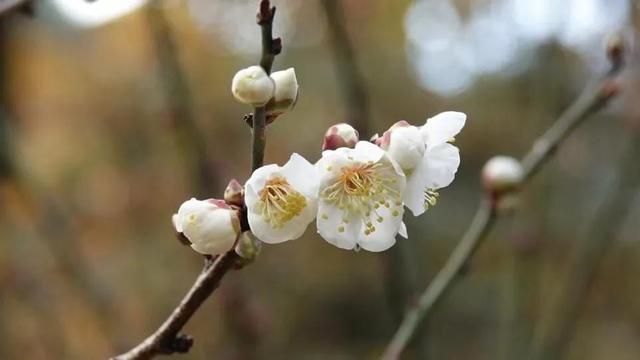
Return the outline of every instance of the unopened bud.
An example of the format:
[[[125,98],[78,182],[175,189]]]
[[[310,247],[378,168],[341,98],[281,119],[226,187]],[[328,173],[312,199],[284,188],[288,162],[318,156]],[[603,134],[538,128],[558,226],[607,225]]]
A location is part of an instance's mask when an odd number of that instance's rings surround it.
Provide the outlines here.
[[[293,109],[297,101],[299,92],[299,87],[294,68],[289,68],[289,69],[272,73],[270,76],[275,85],[275,90],[274,95],[267,105],[267,111],[268,115],[280,115],[288,111]]]
[[[235,98],[240,102],[254,106],[264,106],[273,97],[275,86],[274,82],[261,66],[251,66],[237,72],[233,78],[232,83],[232,92]]]
[[[244,190],[243,185],[236,180],[237,179],[232,179],[227,186],[224,192],[224,200],[227,204],[236,206],[241,207],[244,205]]]
[[[359,139],[359,135],[357,130],[350,125],[345,123],[340,123],[330,127],[325,134],[323,143],[322,150],[335,150],[342,147],[350,148],[354,148],[357,143]]]
[[[237,243],[235,247],[235,252],[239,255],[241,259],[237,262],[237,267],[242,267],[254,261],[259,254],[262,246],[262,242],[258,239],[249,231],[245,231],[240,235]]]
[[[519,161],[511,157],[505,156],[495,156],[486,163],[482,170],[482,182],[486,190],[495,195],[501,195],[518,189],[522,182],[524,175],[524,171]]]
[[[238,212],[233,209],[222,200],[215,199],[203,200],[203,201],[192,198],[181,205],[177,213],[172,218],[173,223],[176,231],[188,239],[193,249],[201,254],[216,255],[226,252],[232,248],[240,231],[240,223]]]

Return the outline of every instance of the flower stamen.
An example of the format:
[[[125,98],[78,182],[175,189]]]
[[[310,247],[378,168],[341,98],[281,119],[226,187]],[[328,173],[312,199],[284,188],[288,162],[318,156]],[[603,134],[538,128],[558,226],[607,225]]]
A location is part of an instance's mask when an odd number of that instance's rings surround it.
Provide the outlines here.
[[[349,165],[342,168],[340,174],[334,182],[321,191],[320,196],[326,201],[344,212],[342,224],[338,228],[339,233],[353,216],[361,218],[364,224],[364,234],[369,235],[377,231],[372,222],[382,223],[385,219],[378,211],[381,207],[390,209],[393,203],[401,207],[400,192],[395,188],[396,180],[390,175],[394,172],[389,164],[368,162]]]
[[[430,207],[434,207],[437,203],[437,198],[439,197],[439,193],[433,188],[425,188],[423,195],[424,201],[424,206],[425,210],[429,208]]]
[[[285,178],[281,177],[276,177],[267,181],[264,187],[259,193],[260,200],[258,203],[258,208],[263,218],[272,228],[277,229],[281,228],[289,221],[300,214],[307,205],[307,202],[304,196],[292,188]]]

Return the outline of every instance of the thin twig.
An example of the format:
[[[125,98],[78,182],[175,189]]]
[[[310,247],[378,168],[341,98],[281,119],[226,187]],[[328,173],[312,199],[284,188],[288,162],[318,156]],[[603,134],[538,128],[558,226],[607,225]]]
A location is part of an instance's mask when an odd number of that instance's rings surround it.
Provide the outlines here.
[[[328,27],[333,53],[338,81],[342,82],[342,90],[346,101],[348,121],[359,131],[361,135],[370,136],[370,123],[369,102],[363,77],[357,63],[352,43],[350,42],[346,27],[344,13],[339,0],[323,0],[322,4],[327,17]]]
[[[384,353],[383,359],[397,359],[408,344],[420,323],[443,297],[451,287],[461,272],[480,246],[494,223],[495,215],[494,207],[491,201],[485,199],[478,209],[471,225],[460,242],[454,250],[444,266],[421,295],[417,303],[407,311],[403,320]],[[522,161],[524,169],[524,181],[530,180],[552,156],[561,143],[567,138],[569,134],[588,118],[607,104],[618,92],[618,86],[614,79],[622,65],[621,59],[613,59],[612,69],[593,85],[587,86],[578,98],[534,144],[531,150],[525,156]]]
[[[193,316],[203,303],[215,290],[226,273],[237,265],[239,256],[232,250],[217,257],[213,262],[206,260],[204,268],[184,298],[167,319],[156,331],[141,343],[127,352],[112,358],[114,360],[137,360],[150,359],[160,354],[187,353],[194,342],[191,337],[180,332],[189,319]],[[269,74],[275,57],[281,50],[281,44],[280,39],[272,39],[272,25],[275,13],[275,7],[271,7],[269,0],[261,0],[257,21],[261,28],[262,34],[262,53],[260,64]],[[252,171],[263,165],[265,142],[265,107],[254,108],[253,121],[253,132]]]
[[[624,150],[622,158],[619,163],[615,182],[610,187],[610,192],[598,209],[592,221],[590,221],[568,261],[568,268],[563,281],[552,298],[547,311],[542,319],[532,350],[532,359],[561,359],[567,349],[582,307],[589,291],[594,281],[599,267],[608,250],[614,242],[616,232],[624,222],[625,216],[633,202],[635,194],[640,186],[640,168],[637,164],[640,157],[640,135],[636,129]]]
[[[257,17],[257,23],[261,26],[262,50],[260,65],[269,75],[275,56],[281,52],[281,42],[280,38],[274,39],[272,35],[272,24],[276,9],[270,6],[269,1],[262,0],[260,4],[260,8]],[[266,124],[266,110],[264,106],[254,108],[252,119],[252,172],[263,165],[264,153],[266,142],[265,132]]]

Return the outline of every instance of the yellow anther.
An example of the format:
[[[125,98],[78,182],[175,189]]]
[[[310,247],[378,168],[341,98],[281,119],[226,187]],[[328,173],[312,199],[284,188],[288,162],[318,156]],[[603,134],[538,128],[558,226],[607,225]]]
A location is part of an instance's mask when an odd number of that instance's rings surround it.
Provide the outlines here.
[[[285,178],[279,177],[268,180],[263,188],[259,193],[260,201],[258,206],[263,218],[272,228],[277,229],[281,228],[289,221],[300,214],[307,205],[306,198],[292,187]]]

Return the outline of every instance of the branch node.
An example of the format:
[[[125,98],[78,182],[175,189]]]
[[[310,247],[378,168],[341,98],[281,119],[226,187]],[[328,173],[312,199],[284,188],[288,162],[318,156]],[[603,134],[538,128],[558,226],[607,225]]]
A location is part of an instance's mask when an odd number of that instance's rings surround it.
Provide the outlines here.
[[[272,40],[272,53],[273,55],[277,55],[281,53],[282,49],[282,41],[280,37],[279,37]]]
[[[194,341],[193,337],[187,334],[178,334],[167,344],[165,349],[163,349],[165,354],[182,353],[187,353],[193,345]]]

